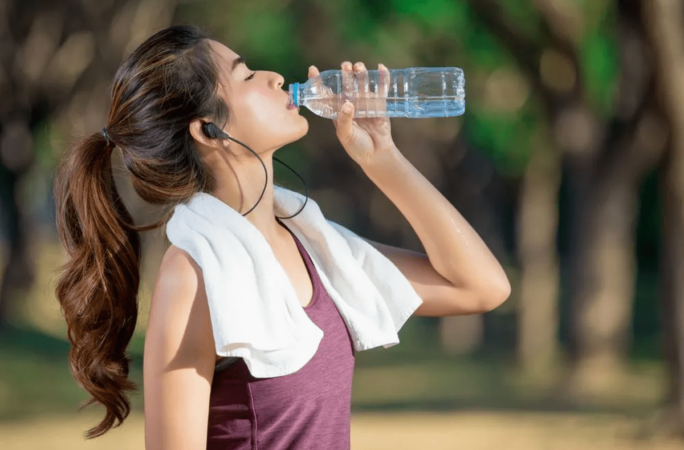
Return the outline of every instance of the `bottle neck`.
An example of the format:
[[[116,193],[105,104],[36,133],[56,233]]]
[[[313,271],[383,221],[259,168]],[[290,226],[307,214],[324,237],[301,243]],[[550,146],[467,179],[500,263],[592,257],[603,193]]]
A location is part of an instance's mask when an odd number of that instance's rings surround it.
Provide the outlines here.
[[[289,84],[289,104],[294,105],[298,107],[300,106],[300,95],[299,97],[300,91],[300,85],[299,83]]]

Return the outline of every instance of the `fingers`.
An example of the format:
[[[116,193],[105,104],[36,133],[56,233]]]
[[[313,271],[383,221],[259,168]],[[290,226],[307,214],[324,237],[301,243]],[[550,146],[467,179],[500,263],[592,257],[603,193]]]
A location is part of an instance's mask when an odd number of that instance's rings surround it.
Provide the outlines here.
[[[312,78],[317,76],[321,74],[320,73],[316,66],[312,65],[311,65],[308,70],[308,78]],[[315,80],[314,85],[320,86],[322,85],[322,81],[319,77],[319,79]]]
[[[364,63],[359,61],[352,65],[350,61],[344,61],[341,65],[341,91],[339,97],[340,101],[339,106],[339,116],[344,117],[341,107],[345,101],[351,101],[354,105],[353,112],[359,117],[374,117],[378,111],[386,111],[387,107],[387,99],[389,91],[390,79],[390,73],[388,68],[382,64],[378,64],[378,78],[373,80],[369,78],[368,71]],[[313,66],[310,69],[310,75],[317,72]],[[333,121],[337,128],[338,122]]]
[[[387,107],[387,99],[389,91],[390,80],[390,76],[389,69],[383,64],[378,64],[378,76],[377,97],[380,99],[378,103],[378,111],[386,111]]]
[[[378,64],[379,75],[378,90],[379,97],[387,97],[389,88],[390,80],[390,76],[389,69],[383,64]]]
[[[308,78],[311,78],[320,74],[319,70],[313,65],[311,65],[308,70]]]
[[[342,91],[341,100],[343,101],[348,99],[353,101],[354,83],[355,82],[352,69],[352,65],[350,61],[346,61],[341,64],[342,80]]]
[[[335,126],[336,126],[336,134],[338,138],[343,145],[346,145],[352,142],[354,133],[353,128],[354,105],[347,100],[343,105],[338,114]]]
[[[370,105],[368,100],[369,96],[368,73],[364,63],[360,62],[354,63],[353,69],[356,79],[357,90],[358,94],[356,103],[359,113],[365,113],[359,117],[366,117],[365,112],[373,105]]]
[[[356,78],[358,86],[358,93],[369,93],[368,80],[368,75],[367,70],[364,63],[360,62],[356,62],[353,67],[353,72],[356,74]]]

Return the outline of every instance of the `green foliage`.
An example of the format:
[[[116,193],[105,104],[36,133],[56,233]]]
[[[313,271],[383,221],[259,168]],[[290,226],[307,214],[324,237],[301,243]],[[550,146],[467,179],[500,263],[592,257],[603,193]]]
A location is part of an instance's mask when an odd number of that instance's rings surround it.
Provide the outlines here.
[[[303,64],[299,58],[297,21],[292,8],[288,8],[286,3],[276,0],[263,0],[246,2],[211,2],[193,3],[179,8],[179,15],[198,23],[206,24],[213,32],[216,38],[236,52],[246,57],[250,68],[255,69],[266,68],[283,72],[293,72]]]
[[[390,0],[397,14],[402,16],[407,19],[414,20],[423,26],[427,32],[433,33],[437,31],[441,32],[456,29],[462,29],[467,23],[469,9],[466,6],[464,2],[460,2],[449,0],[424,0],[420,1],[410,0]]]
[[[613,112],[615,89],[619,72],[619,59],[615,33],[615,25],[612,20],[606,18],[607,24],[589,30],[579,48],[579,55],[582,74],[589,100],[599,114],[606,115]]]
[[[464,48],[467,53],[466,55],[478,69],[489,71],[494,70],[504,65],[512,63],[512,57],[508,55],[507,51],[503,48],[489,30],[480,23],[470,25],[466,30],[467,32],[462,38],[466,44]]]
[[[535,9],[533,3],[529,0],[507,0],[500,3],[504,15],[510,23],[515,25],[515,28],[527,38],[534,42],[542,39],[540,31],[541,25],[541,20]]]
[[[33,134],[33,150],[36,158],[37,168],[42,171],[49,171],[57,164],[58,156],[52,147],[51,140],[56,138],[61,141],[62,137],[58,135],[60,130],[59,128],[54,126],[52,122],[47,121],[36,126],[36,130]]]
[[[464,127],[467,131],[469,139],[476,148],[484,149],[502,173],[512,177],[519,177],[524,170],[531,153],[533,135],[539,125],[538,113],[531,108],[524,108],[516,113],[500,114],[493,114],[485,112],[471,111],[466,115]]]
[[[337,3],[337,13],[345,16],[346,20],[335,21],[336,30],[343,41],[353,44],[367,43],[372,44],[377,42],[377,36],[381,22],[378,21],[383,19],[373,12],[373,8],[363,4],[365,0],[348,0],[350,1]]]
[[[464,68],[467,81],[470,73],[490,73],[504,66],[516,67],[515,59],[492,32],[471,9],[467,0],[349,0],[330,2],[307,0],[288,2],[277,0],[260,0],[247,2],[205,2],[182,6],[180,14],[206,23],[226,39],[225,43],[236,51],[246,55],[251,69],[266,68],[278,71],[286,76],[301,76],[305,65],[301,58],[306,46],[322,45],[318,42],[307,42],[300,40],[310,12],[315,11],[330,23],[329,34],[322,42],[341,42],[345,51],[340,60],[358,57],[390,63],[430,66],[458,66]],[[473,144],[492,158],[503,173],[515,177],[520,176],[529,155],[529,144],[536,129],[547,125],[542,108],[524,106],[520,111],[502,113],[478,106],[477,92],[471,92],[466,84],[467,109],[464,131]],[[578,47],[582,76],[590,103],[603,115],[608,114],[612,106],[618,67],[615,37],[614,8],[583,1],[576,4],[585,15],[586,32]],[[541,18],[530,0],[508,0],[500,3],[507,24],[535,45],[543,47],[549,44],[543,41]],[[534,104],[536,96],[532,91],[531,97]]]

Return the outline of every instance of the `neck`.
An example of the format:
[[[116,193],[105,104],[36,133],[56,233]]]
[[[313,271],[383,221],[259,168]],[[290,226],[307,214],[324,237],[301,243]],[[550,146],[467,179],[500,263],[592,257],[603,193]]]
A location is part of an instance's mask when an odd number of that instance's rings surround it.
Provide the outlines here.
[[[254,157],[241,161],[232,160],[229,162],[222,159],[211,163],[211,166],[216,178],[216,186],[213,195],[243,215],[248,211],[251,211],[244,217],[261,232],[268,241],[276,241],[282,237],[284,229],[277,221],[274,206],[273,177],[273,167],[272,152],[265,152],[260,155],[266,167],[266,173],[261,163]],[[260,201],[259,199],[265,183],[267,185]]]

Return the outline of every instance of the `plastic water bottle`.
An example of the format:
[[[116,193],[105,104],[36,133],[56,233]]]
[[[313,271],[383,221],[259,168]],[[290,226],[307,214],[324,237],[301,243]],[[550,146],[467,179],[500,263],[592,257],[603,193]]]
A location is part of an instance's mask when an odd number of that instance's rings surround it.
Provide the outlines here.
[[[355,109],[355,118],[391,117],[421,118],[458,116],[465,112],[465,78],[462,70],[455,67],[417,67],[404,69],[372,70],[365,72],[344,72],[340,70],[327,70],[301,84],[297,83],[289,85],[290,104],[298,107],[305,106],[317,115],[330,119],[336,119],[339,111],[346,100],[353,102]]]

